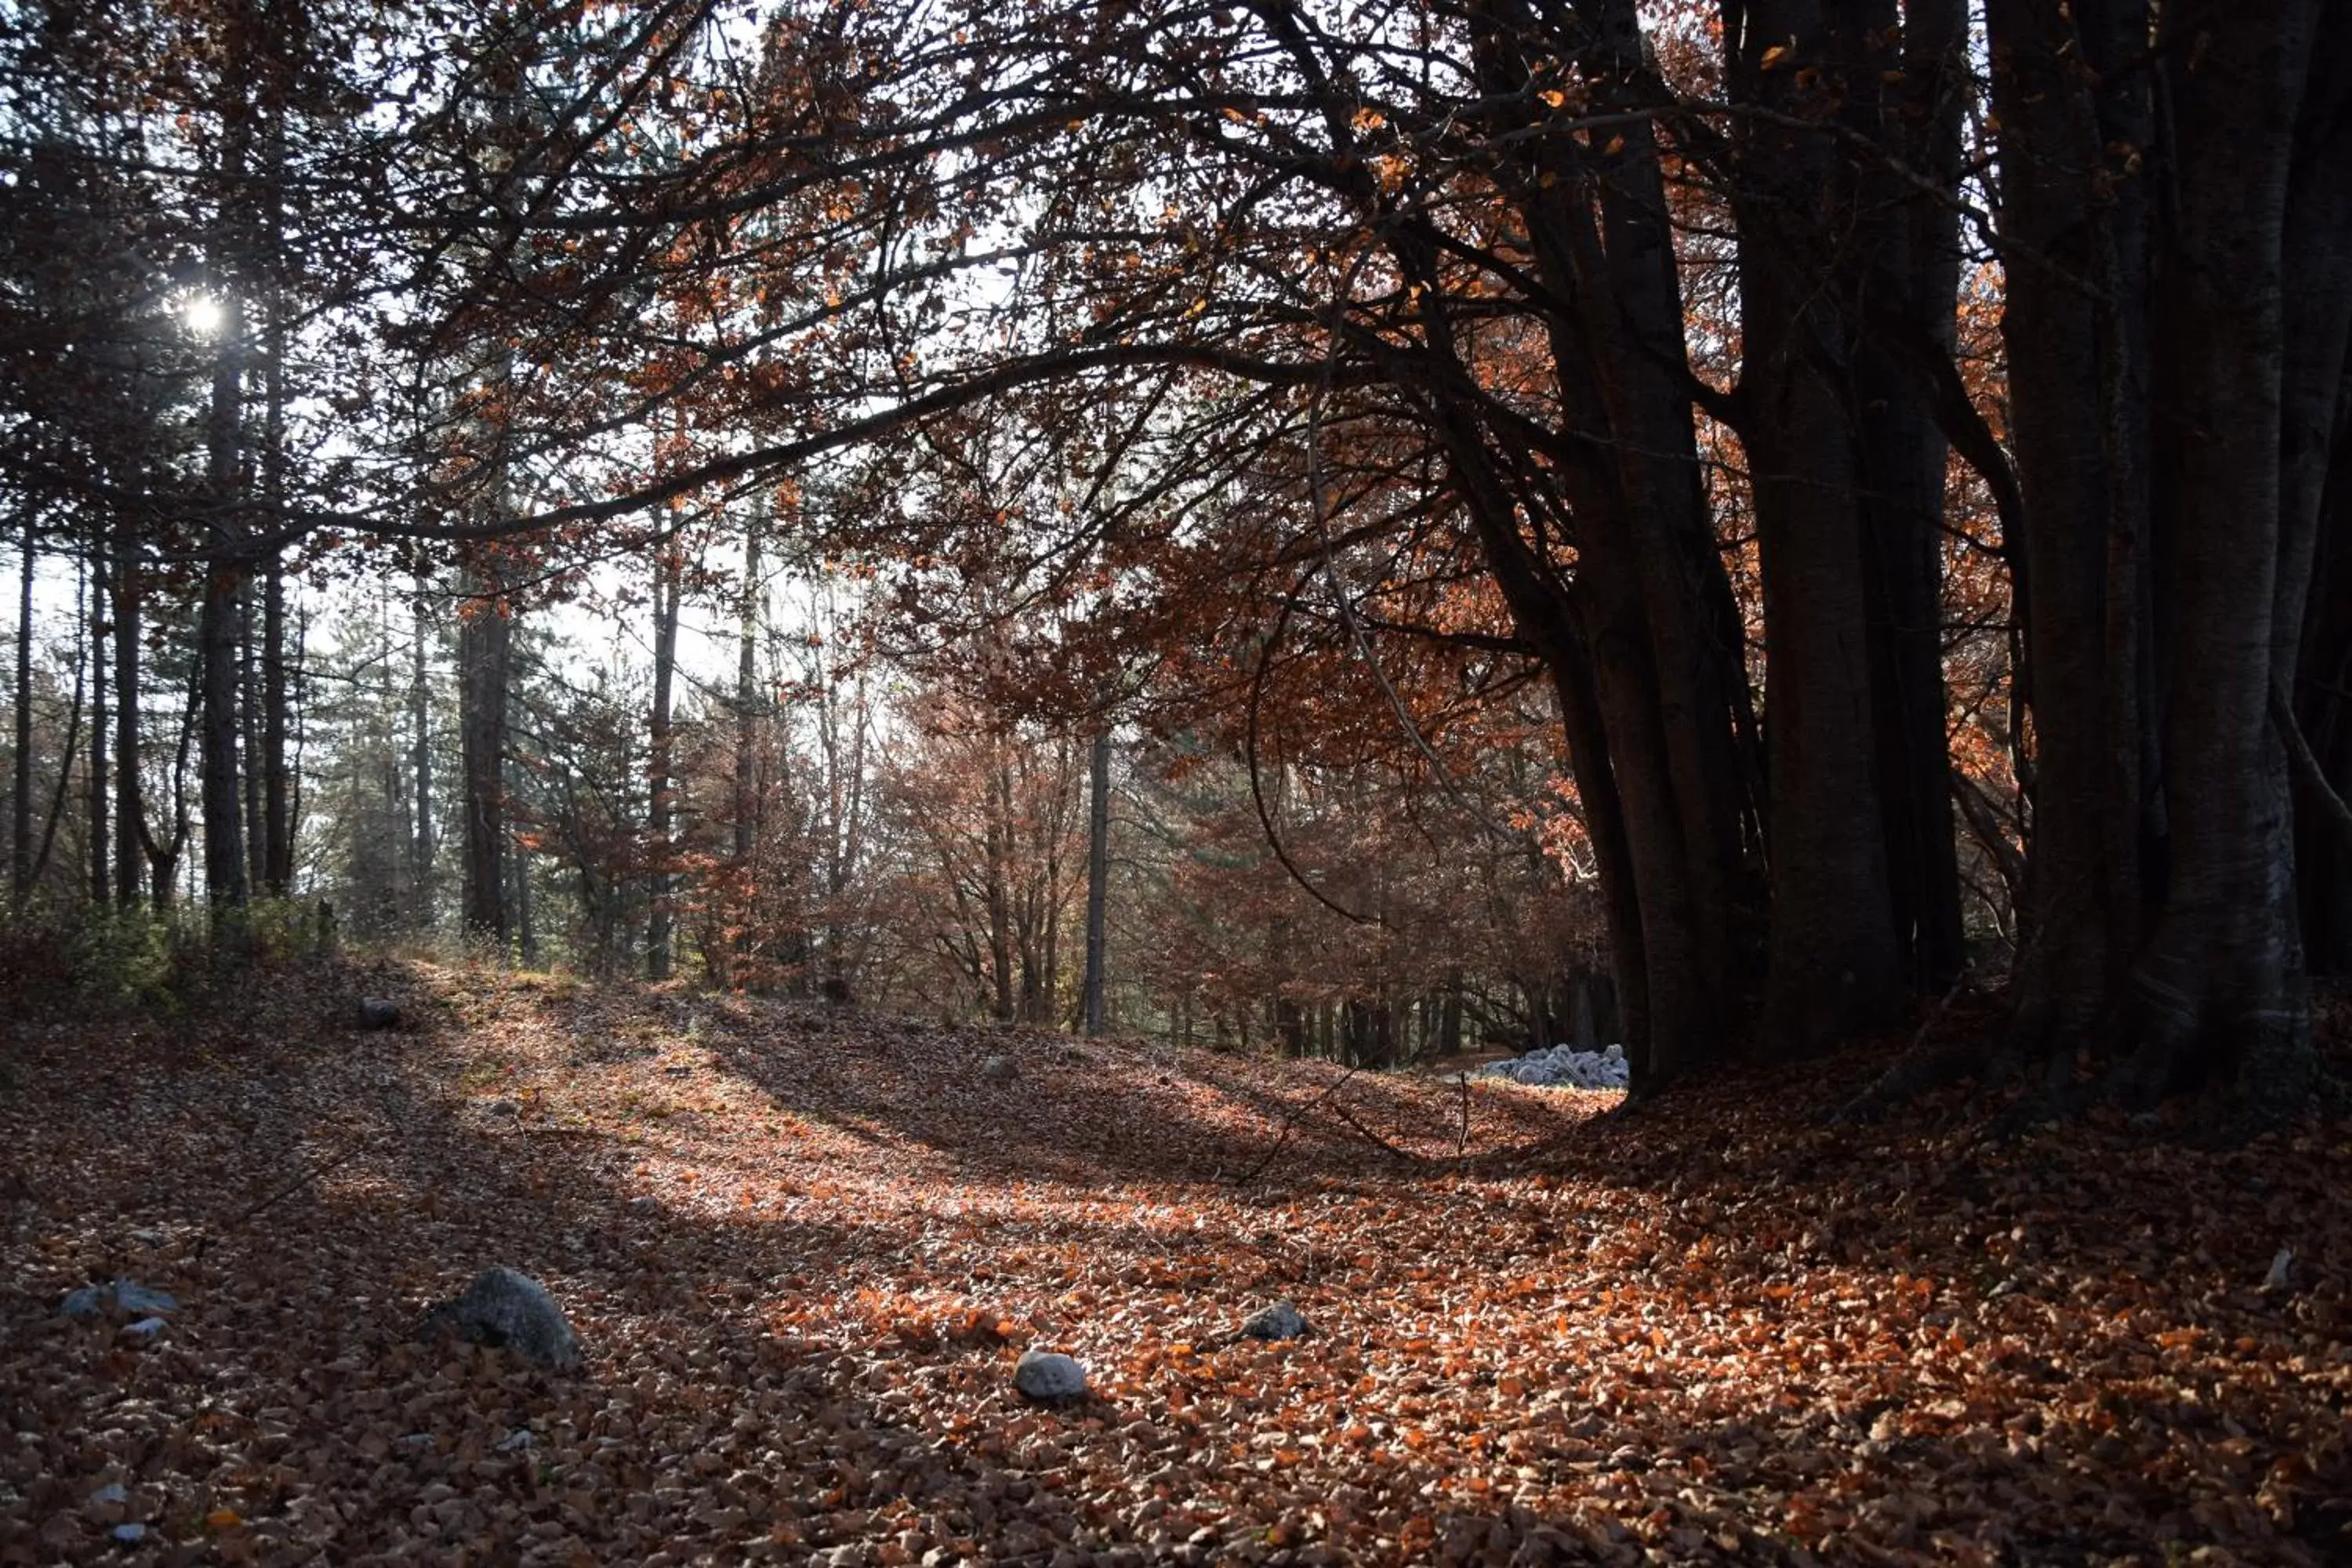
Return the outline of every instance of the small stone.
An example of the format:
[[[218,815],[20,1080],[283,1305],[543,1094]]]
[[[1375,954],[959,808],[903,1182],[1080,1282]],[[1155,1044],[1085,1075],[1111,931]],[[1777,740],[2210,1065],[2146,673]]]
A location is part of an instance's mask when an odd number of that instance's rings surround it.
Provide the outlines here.
[[[167,1325],[166,1320],[158,1316],[151,1316],[126,1325],[123,1332],[146,1339],[154,1339]]]
[[[1043,1402],[1081,1398],[1087,1392],[1086,1372],[1080,1363],[1066,1354],[1033,1349],[1023,1353],[1015,1368],[1015,1387],[1026,1397]]]
[[[62,1315],[77,1318],[92,1318],[116,1311],[124,1315],[151,1316],[177,1310],[178,1300],[166,1292],[150,1289],[127,1279],[119,1279],[109,1284],[79,1288],[68,1293],[58,1309]]]
[[[494,1452],[509,1453],[531,1448],[535,1443],[535,1436],[528,1428],[520,1428],[510,1433],[494,1445]]]
[[[1304,1333],[1307,1327],[1304,1318],[1289,1300],[1280,1300],[1250,1315],[1242,1324],[1239,1331],[1243,1336],[1267,1341],[1279,1341],[1296,1338]]]
[[[126,1314],[153,1315],[177,1310],[179,1303],[171,1294],[143,1287],[128,1279],[118,1279],[113,1287],[116,1308]]]
[[[992,1082],[1007,1082],[1018,1078],[1020,1074],[1019,1067],[1012,1058],[1003,1055],[992,1055],[983,1060],[981,1070],[983,1079]]]
[[[368,997],[360,1000],[358,1011],[359,1027],[370,1030],[385,1030],[396,1027],[400,1021],[400,1012],[397,1004],[390,999]]]
[[[120,1542],[128,1544],[136,1543],[143,1540],[147,1532],[147,1526],[138,1521],[129,1521],[116,1526],[111,1532],[113,1539]]]
[[[116,1481],[100,1487],[87,1494],[83,1511],[92,1521],[103,1525],[110,1525],[120,1521],[127,1509],[129,1495],[125,1486]]]
[[[642,1214],[657,1214],[665,1207],[659,1198],[650,1194],[642,1194],[631,1199],[628,1205],[633,1211]]]

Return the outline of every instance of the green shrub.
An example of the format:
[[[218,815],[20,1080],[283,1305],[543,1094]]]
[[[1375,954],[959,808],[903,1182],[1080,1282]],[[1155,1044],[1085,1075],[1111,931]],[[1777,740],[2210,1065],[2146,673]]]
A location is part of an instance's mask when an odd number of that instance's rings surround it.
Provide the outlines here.
[[[125,909],[89,906],[23,910],[0,929],[0,994],[17,1016],[47,1012],[173,1014],[185,1010],[228,975],[257,969],[275,969],[312,959],[332,945],[331,931],[319,918],[314,906],[288,900],[267,900],[215,918],[202,906],[180,907],[159,912],[144,906]]]

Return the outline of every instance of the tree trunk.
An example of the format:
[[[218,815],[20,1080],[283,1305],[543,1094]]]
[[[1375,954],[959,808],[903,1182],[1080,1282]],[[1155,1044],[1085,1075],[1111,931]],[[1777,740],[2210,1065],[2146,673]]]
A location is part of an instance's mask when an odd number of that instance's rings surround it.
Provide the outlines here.
[[[2285,559],[2313,558],[2307,609],[2283,605],[2278,631],[2295,634],[2295,646],[2274,652],[2275,668],[2298,671],[2292,709],[2319,766],[2320,781],[2298,779],[2294,811],[2298,894],[2305,963],[2314,973],[2352,973],[2352,849],[2315,795],[2323,785],[2340,798],[2352,793],[2352,6],[2321,6],[2290,181],[2285,246],[2287,347],[2282,427],[2282,501]]]
[[[714,953],[719,963],[731,966],[732,957],[750,952],[754,899],[754,858],[758,841],[756,773],[759,704],[757,647],[761,596],[761,547],[766,520],[764,503],[756,501],[746,519],[744,576],[740,604],[734,718],[735,721],[732,801],[732,846],[735,882],[730,921],[736,928]],[[723,986],[731,979],[731,973],[722,972],[718,978]]]
[[[1868,52],[1849,62],[1849,77],[1877,86],[1851,97],[1847,122],[1933,189],[1926,193],[1881,167],[1862,171],[1860,197],[1876,257],[1865,259],[1852,314],[1859,328],[1853,394],[1865,509],[1864,543],[1876,771],[1885,819],[1890,899],[1915,992],[1940,994],[1958,977],[1965,958],[1942,661],[1941,551],[1948,447],[1936,419],[1931,384],[1889,342],[1884,324],[1893,316],[1904,338],[1948,361],[1956,342],[1961,110],[1967,98],[1967,16],[1963,0],[1914,0],[1906,9],[1899,84],[1885,84],[1885,59]],[[1893,21],[1891,4],[1876,6],[1858,37],[1883,37]]]
[[[33,857],[32,680],[32,626],[37,553],[32,527],[28,519],[23,524],[16,668],[14,730],[15,753],[12,804],[11,885],[13,900],[21,906],[30,892]]]
[[[509,936],[504,871],[506,830],[503,778],[511,641],[510,612],[496,564],[475,567],[459,634],[460,703],[465,865],[462,920],[467,941],[489,948],[503,963]]]
[[[241,441],[244,310],[233,293],[222,305],[223,323],[214,367],[208,437],[207,541],[198,633],[201,702],[199,746],[206,889],[216,933],[227,938],[224,957],[238,957],[232,917],[247,903],[248,892],[237,762],[240,712],[239,649],[244,558]]]
[[[1002,738],[992,738],[992,750],[997,753],[990,762],[985,833],[985,899],[993,1015],[999,1022],[1012,1022],[1016,1016],[1013,973],[1013,942],[1010,892],[1011,784],[1009,768],[1001,752],[1008,742]]]
[[[1110,731],[1107,725],[1094,736],[1089,749],[1087,884],[1085,922],[1084,973],[1082,986],[1082,1023],[1085,1035],[1093,1038],[1103,1032],[1107,949],[1107,920],[1110,820]]]
[[[88,884],[91,904],[102,909],[110,899],[108,868],[108,766],[109,746],[107,693],[109,572],[103,549],[94,543],[89,551],[91,568],[87,627],[91,683],[91,735],[86,789],[89,842]]]
[[[278,549],[273,544],[263,565],[259,774],[262,887],[274,898],[288,898],[292,887],[296,826],[289,756],[289,710],[284,570]],[[285,108],[281,102],[270,116],[265,136],[267,226],[269,274],[265,289],[264,411],[260,474],[266,525],[274,535],[285,527],[287,513],[289,466],[286,377],[287,330],[284,275]]]
[[[1829,135],[1759,116],[1741,121],[1734,206],[1740,231],[1739,298],[1744,346],[1741,382],[1765,610],[1771,876],[1770,945],[1763,1029],[1769,1048],[1795,1052],[1886,1026],[1901,1011],[1906,990],[1890,895],[1872,719],[1861,486],[1840,380],[1853,358],[1851,328],[1833,296],[1856,201],[1851,165]],[[1749,7],[1744,35],[1727,40],[1734,97],[1781,117],[1808,112],[1801,74],[1835,72],[1843,47],[1822,7],[1811,0],[1768,0]]]
[[[2284,516],[2281,465],[2286,349],[2286,208],[2298,106],[2310,68],[2311,0],[2242,0],[2228,24],[2175,42],[2165,72],[2175,156],[2159,305],[2168,421],[2178,433],[2167,477],[2179,521],[2167,584],[2168,705],[2161,730],[2168,833],[2166,877],[2157,927],[2132,975],[2142,1044],[2131,1074],[2141,1093],[2163,1093],[2209,1078],[2231,1082],[2250,1107],[2271,1111],[2297,1104],[2313,1079],[2307,1003],[2293,911],[2292,852],[2285,752],[2272,716],[2272,692],[2286,689],[2308,581],[2308,554],[2288,552],[2300,522]]]
[[[2301,677],[2294,710],[2325,782],[2340,797],[2352,796],[2352,378],[2347,378],[2339,395],[2347,415],[2339,417],[2335,452],[2325,489],[2313,583],[2299,658]],[[2302,780],[2297,795],[2296,847],[2300,917],[2307,965],[2314,974],[2352,976],[2352,849],[2313,800],[2311,784]]]
[[[413,830],[406,847],[410,868],[410,902],[404,916],[411,930],[428,929],[434,921],[433,877],[436,850],[427,650],[428,625],[425,579],[419,574],[412,605],[412,631],[409,700],[411,736],[409,764],[413,777]]]
[[[237,616],[239,663],[239,743],[244,773],[243,799],[248,889],[257,895],[266,892],[268,837],[265,822],[260,736],[261,701],[257,616],[254,576],[248,573],[240,591]]]
[[[2140,72],[2101,92],[2085,77],[2106,73],[2146,46],[2147,11],[2140,0],[1990,0],[1987,9],[2002,165],[2001,237],[2018,258],[2007,271],[2004,322],[2014,448],[2026,521],[2021,552],[2032,592],[2022,596],[2032,742],[2032,826],[2012,1037],[2021,1049],[2068,1052],[2100,1033],[2145,929],[2137,868],[2154,828],[2143,768],[2147,684],[2138,663],[2116,651],[2147,635],[2146,470],[2145,199],[2131,148],[2147,149],[2152,110]]]
[[[673,805],[671,699],[683,581],[683,547],[674,539],[658,547],[653,587],[653,689],[650,724],[648,836],[653,864],[646,933],[648,974],[656,983],[669,979],[673,966],[673,913],[671,908],[671,841]]]
[[[114,899],[125,910],[141,901],[142,868],[150,868],[142,758],[142,626],[145,592],[140,545],[133,524],[126,518],[118,521],[115,530],[115,557],[111,593],[116,726],[114,741]]]

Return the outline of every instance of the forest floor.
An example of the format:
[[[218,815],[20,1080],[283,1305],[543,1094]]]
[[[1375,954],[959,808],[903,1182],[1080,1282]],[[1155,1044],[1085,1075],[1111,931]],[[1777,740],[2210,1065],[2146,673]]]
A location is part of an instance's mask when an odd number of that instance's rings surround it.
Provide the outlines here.
[[[298,973],[170,1024],[0,1024],[0,1563],[2341,1563],[2352,1560],[2352,1123],[2317,1118],[2230,1152],[2201,1152],[2171,1122],[2097,1116],[2000,1141],[1960,1089],[1858,1131],[1821,1120],[1873,1067],[1867,1052],[1617,1112],[1616,1097],[1336,1068],[894,1020],[783,1003],[408,967]],[[581,1373],[534,1372],[508,1352],[411,1338],[419,1312],[493,1263],[537,1275],[567,1308],[588,1353]],[[124,1276],[180,1298],[152,1340],[58,1316],[68,1289]],[[1033,1343],[1076,1354],[1096,1393],[1072,1407],[1028,1406],[1012,1391],[1013,1359]],[[1297,1302],[1312,1332],[1282,1344],[1234,1339],[1238,1320],[1277,1297]],[[414,1027],[373,1034],[347,1028],[362,993],[397,995]]]

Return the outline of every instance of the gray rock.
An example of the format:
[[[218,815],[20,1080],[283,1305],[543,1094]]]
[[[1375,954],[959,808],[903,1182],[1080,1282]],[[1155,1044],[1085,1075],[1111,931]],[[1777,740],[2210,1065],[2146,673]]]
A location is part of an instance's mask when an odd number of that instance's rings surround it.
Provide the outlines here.
[[[1307,1327],[1304,1318],[1289,1300],[1280,1300],[1252,1314],[1241,1324],[1239,1331],[1243,1336],[1267,1341],[1279,1341],[1296,1338],[1304,1333]]]
[[[116,1280],[114,1287],[116,1309],[126,1314],[161,1314],[176,1310],[179,1305],[175,1298],[165,1292],[146,1288],[126,1279]]]
[[[992,1055],[983,1060],[981,1070],[983,1079],[992,1082],[1008,1082],[1020,1077],[1019,1066],[1010,1056]]]
[[[58,1309],[62,1315],[77,1318],[92,1318],[111,1314],[149,1317],[177,1310],[179,1304],[174,1296],[146,1287],[128,1279],[119,1279],[108,1284],[79,1288],[68,1293]]]
[[[495,1266],[478,1276],[461,1298],[430,1310],[419,1326],[419,1338],[452,1329],[469,1342],[492,1346],[510,1346],[537,1364],[563,1372],[579,1368],[582,1359],[578,1340],[554,1299],[537,1280],[510,1269]]]
[[[1020,1393],[1033,1400],[1054,1401],[1081,1398],[1087,1392],[1087,1379],[1083,1365],[1066,1354],[1031,1349],[1021,1356],[1015,1367],[1015,1386]]]
[[[397,1027],[402,1018],[397,1003],[386,998],[364,997],[359,1002],[358,1014],[359,1027],[371,1030],[386,1030]]]

